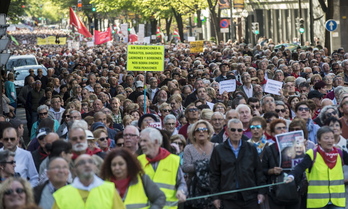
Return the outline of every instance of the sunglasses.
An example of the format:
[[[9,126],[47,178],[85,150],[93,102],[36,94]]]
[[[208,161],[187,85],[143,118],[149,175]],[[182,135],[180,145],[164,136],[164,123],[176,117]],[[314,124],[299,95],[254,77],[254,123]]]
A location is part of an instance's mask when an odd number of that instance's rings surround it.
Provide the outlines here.
[[[43,112],[45,113],[39,113],[40,116],[43,116],[48,114],[48,112]]]
[[[263,127],[260,125],[252,125],[251,124],[250,129],[254,130],[255,129],[260,129]]]
[[[331,117],[333,115],[337,115],[337,111],[335,111],[325,114],[328,116],[326,117]]]
[[[103,137],[98,139],[100,140],[99,141],[109,140],[108,139],[107,137]]]
[[[300,107],[299,106],[298,111],[304,111],[309,112],[310,109],[308,107],[304,108],[305,107]]]
[[[65,115],[66,118],[70,118],[70,115]]]
[[[181,142],[172,142],[180,146],[182,146],[184,144]]]
[[[198,128],[194,131],[197,132],[208,132],[208,128],[201,127],[199,128]]]
[[[188,112],[195,112],[199,110],[196,108],[191,108],[193,109],[189,109]]]
[[[17,161],[12,160],[14,161],[3,162],[7,164],[12,164],[12,165],[17,163],[15,162]]]
[[[118,148],[119,147],[123,147],[124,145],[124,143],[117,143]]]
[[[237,132],[235,131],[239,132],[243,132],[243,129],[240,129],[230,128],[231,133],[232,132]]]
[[[251,108],[254,109],[259,109],[261,107],[258,105],[254,105],[256,106],[252,105]]]
[[[165,123],[165,125],[167,125],[172,126],[177,124],[174,123]]]
[[[284,109],[275,109],[275,110],[278,114],[280,112],[285,113],[287,111]]]
[[[170,112],[172,110],[170,109],[163,109],[160,111],[166,112]]]
[[[16,188],[15,190],[11,189],[6,190],[4,193],[6,195],[12,195],[15,191],[18,195],[19,194],[25,193],[25,190],[22,188]]]
[[[277,127],[274,129],[279,130],[287,130],[287,127],[285,126],[281,127]]]
[[[9,141],[13,142],[17,139],[14,137],[9,137],[7,138],[3,138],[4,141],[8,141],[9,143]]]

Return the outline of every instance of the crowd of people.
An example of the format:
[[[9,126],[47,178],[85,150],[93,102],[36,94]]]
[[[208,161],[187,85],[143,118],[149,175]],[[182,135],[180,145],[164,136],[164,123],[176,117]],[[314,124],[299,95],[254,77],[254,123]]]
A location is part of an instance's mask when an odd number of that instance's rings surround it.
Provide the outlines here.
[[[4,92],[5,97],[13,99],[7,102],[15,115],[17,106],[22,105],[26,111],[26,122],[17,119],[6,111],[0,118],[0,136],[3,147],[0,152],[0,208],[79,208],[227,208],[267,208],[274,209],[337,208],[342,209],[346,207],[348,168],[343,164],[348,164],[347,144],[348,132],[348,54],[341,48],[329,54],[325,48],[309,47],[305,50],[298,48],[292,51],[283,47],[275,49],[273,44],[264,43],[254,46],[242,43],[217,43],[205,42],[202,53],[190,53],[189,43],[165,44],[164,72],[139,72],[127,70],[127,53],[125,44],[115,43],[111,46],[81,47],[77,49],[62,47],[31,46],[27,48],[11,48],[13,55],[35,54],[39,63],[48,68],[46,77],[39,69],[36,75],[32,69],[25,79],[25,85],[17,95],[10,90]],[[303,130],[304,146],[294,146],[294,150],[287,157],[304,159],[290,169],[283,169],[280,157],[281,153],[275,136],[298,130]],[[275,182],[282,175],[289,184],[295,182],[297,189],[291,201],[278,198],[279,187],[261,187]],[[282,83],[281,89],[275,94],[267,93],[266,86],[271,79]],[[231,92],[221,90],[221,81],[236,80],[236,90]],[[6,79],[4,90],[13,88],[14,78],[11,72]],[[25,125],[29,131],[29,143],[23,139]],[[211,197],[185,201],[189,198],[210,194]],[[230,193],[226,192],[247,188],[252,190]],[[224,191],[224,195],[213,195]]]

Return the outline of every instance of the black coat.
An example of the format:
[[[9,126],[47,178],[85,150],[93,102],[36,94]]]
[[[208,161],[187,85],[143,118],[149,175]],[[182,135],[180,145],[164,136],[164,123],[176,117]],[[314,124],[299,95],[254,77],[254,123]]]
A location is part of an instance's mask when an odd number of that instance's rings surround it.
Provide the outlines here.
[[[239,189],[265,185],[266,181],[262,171],[262,166],[256,148],[251,144],[242,140],[240,149],[237,159],[229,144],[228,139],[225,142],[215,147],[212,153],[210,161],[210,177],[211,193],[215,193]],[[256,200],[258,194],[266,194],[268,188],[262,188],[258,190],[250,190],[239,193],[242,195],[244,201]],[[215,196],[214,199],[237,200],[239,194],[235,193],[231,193],[219,197]]]

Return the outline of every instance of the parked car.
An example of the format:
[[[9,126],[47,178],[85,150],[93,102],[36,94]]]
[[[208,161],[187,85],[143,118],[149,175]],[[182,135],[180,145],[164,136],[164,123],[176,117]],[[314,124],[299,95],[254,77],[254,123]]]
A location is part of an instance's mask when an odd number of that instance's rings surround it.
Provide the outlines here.
[[[29,69],[33,69],[36,76],[37,74],[38,69],[42,69],[43,71],[43,75],[47,75],[47,68],[43,65],[25,65],[27,66],[15,67],[12,72],[13,72],[15,77],[14,83],[16,88],[17,94],[18,94],[20,90],[24,85],[24,83],[25,77],[29,75]]]
[[[35,56],[33,55],[13,55],[15,56],[11,56],[6,64],[6,69],[7,71],[11,71],[16,67],[31,65],[39,65],[37,60]]]

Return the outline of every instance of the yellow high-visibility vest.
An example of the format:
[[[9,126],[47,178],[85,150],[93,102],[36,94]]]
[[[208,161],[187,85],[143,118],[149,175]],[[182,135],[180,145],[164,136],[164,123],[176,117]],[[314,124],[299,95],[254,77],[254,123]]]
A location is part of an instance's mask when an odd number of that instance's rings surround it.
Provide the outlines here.
[[[141,177],[139,174],[137,178],[139,183],[129,186],[124,203],[126,209],[144,209],[149,208],[149,203],[148,198],[145,192]]]
[[[325,206],[331,201],[335,205],[339,207],[345,207],[346,200],[345,199],[345,192],[344,179],[341,156],[338,153],[336,165],[331,169],[327,166],[324,160],[321,155],[317,152],[315,161],[309,173],[307,168],[307,177],[309,184],[308,188],[307,203],[307,208],[320,208]],[[307,151],[307,154],[311,157],[312,161],[314,157],[314,152],[312,149]]]
[[[116,190],[114,184],[109,182],[104,182],[103,184],[94,188],[90,191],[86,202],[84,202],[77,188],[70,185],[65,186],[53,193],[54,198],[59,208],[64,209],[111,209],[113,206],[114,198]]]
[[[171,154],[164,159],[160,160],[157,167],[156,172],[146,158],[145,154],[138,156],[138,159],[142,165],[144,171],[158,186],[164,193],[166,197],[166,206],[169,206],[178,200],[176,197],[176,186],[177,174],[179,169],[180,163],[180,157],[175,155]],[[177,206],[168,207],[172,209],[177,209]]]

